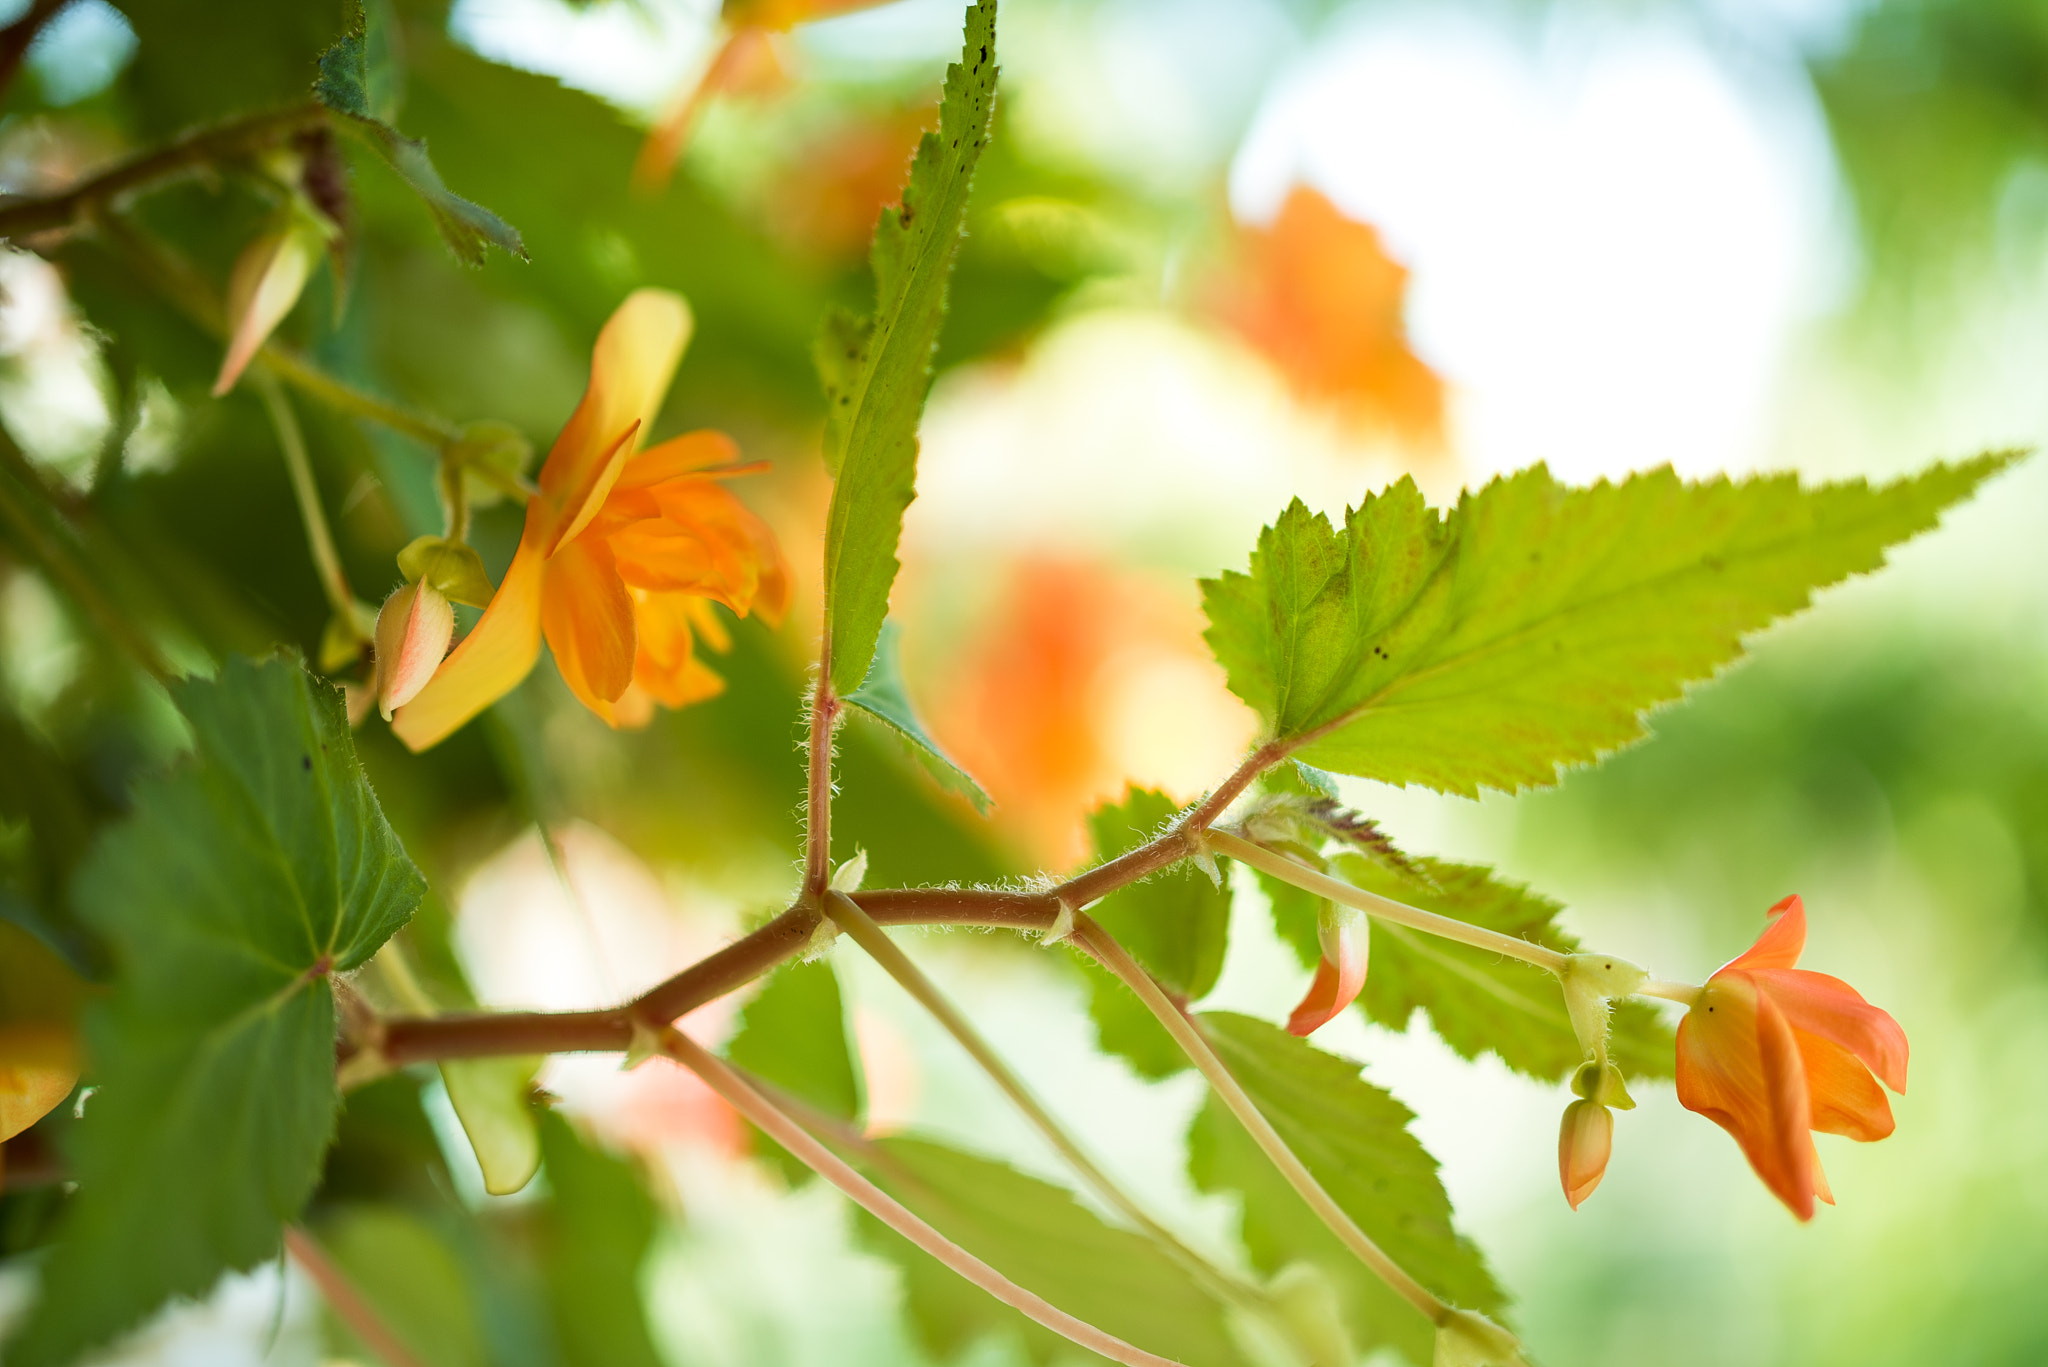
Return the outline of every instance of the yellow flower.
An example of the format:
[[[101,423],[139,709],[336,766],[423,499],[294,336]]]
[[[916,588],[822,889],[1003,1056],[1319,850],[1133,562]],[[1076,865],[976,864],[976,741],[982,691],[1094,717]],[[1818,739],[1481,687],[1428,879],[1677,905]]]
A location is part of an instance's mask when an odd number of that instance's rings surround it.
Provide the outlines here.
[[[641,451],[640,441],[668,387],[692,327],[687,304],[676,294],[647,288],[628,297],[604,328],[595,346],[590,385],[539,473],[539,493],[529,499],[521,546],[482,618],[420,692],[394,714],[393,730],[414,751],[435,744],[518,684],[534,666],[544,636],[564,679],[583,702],[611,725],[638,725],[650,718],[655,703],[680,706],[718,693],[723,681],[694,656],[693,635],[722,650],[729,642],[709,603],[778,622],[789,598],[789,575],[772,532],[718,482],[745,470],[729,437],[701,430]]]

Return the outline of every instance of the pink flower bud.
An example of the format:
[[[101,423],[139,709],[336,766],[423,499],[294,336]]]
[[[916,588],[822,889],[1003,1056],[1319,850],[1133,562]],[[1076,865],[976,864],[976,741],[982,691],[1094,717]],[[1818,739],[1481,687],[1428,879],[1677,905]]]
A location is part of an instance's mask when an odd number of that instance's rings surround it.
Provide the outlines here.
[[[1307,994],[1292,1012],[1286,1027],[1290,1033],[1304,1037],[1337,1016],[1360,994],[1366,978],[1370,941],[1369,917],[1357,909],[1326,904],[1319,922],[1319,934],[1322,956]]]
[[[1612,1112],[1596,1101],[1582,1099],[1573,1102],[1565,1110],[1559,1138],[1559,1170],[1564,1193],[1571,1207],[1576,1210],[1600,1183],[1611,1154],[1613,1129]]]
[[[416,580],[403,585],[388,597],[379,613],[375,633],[377,694],[381,715],[389,721],[395,709],[410,701],[425,687],[448,651],[454,628],[453,611],[448,599],[430,584]]]
[[[232,330],[228,350],[212,393],[216,396],[227,394],[273,331],[291,311],[326,243],[319,226],[305,221],[294,221],[289,227],[260,235],[243,250],[231,273],[226,304],[228,323]]]

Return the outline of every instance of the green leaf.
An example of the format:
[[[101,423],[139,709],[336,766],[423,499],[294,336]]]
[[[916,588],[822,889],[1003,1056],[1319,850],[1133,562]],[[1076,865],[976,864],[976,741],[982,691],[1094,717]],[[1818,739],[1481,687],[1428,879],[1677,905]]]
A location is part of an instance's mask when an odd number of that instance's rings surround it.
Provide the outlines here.
[[[1374,919],[1371,924],[1371,968],[1358,1004],[1371,1020],[1395,1030],[1405,1029],[1416,1010],[1424,1011],[1437,1034],[1464,1059],[1490,1051],[1515,1070],[1546,1081],[1562,1081],[1583,1059],[1556,978],[1530,964]],[[1579,944],[1554,924],[1562,905],[1496,876],[1487,867],[1413,858],[1417,878],[1354,854],[1337,858],[1334,875],[1383,896],[1569,953]],[[1676,1063],[1672,1032],[1652,1006],[1632,999],[1616,1004],[1609,1056],[1628,1076],[1671,1077]]]
[[[387,122],[396,117],[401,81],[392,41],[392,26],[387,4],[376,1],[352,4],[347,31],[320,57],[313,91],[316,101],[338,112],[362,119]]]
[[[988,814],[993,802],[978,782],[950,758],[925,731],[909,701],[900,670],[897,627],[892,619],[885,619],[878,635],[872,664],[860,688],[843,700],[891,730],[907,744],[911,752],[942,787],[966,797],[982,815]]]
[[[1077,955],[1072,961],[1086,980],[1090,994],[1088,1012],[1097,1033],[1098,1046],[1103,1052],[1122,1058],[1141,1077],[1154,1081],[1177,1074],[1192,1066],[1187,1056],[1136,995],[1115,976],[1088,959]]]
[[[483,1367],[489,1361],[476,1298],[456,1250],[425,1220],[399,1207],[357,1206],[324,1223],[318,1233],[320,1244],[385,1325],[423,1362],[442,1367]],[[360,1360],[382,1361],[366,1345],[353,1355]]]
[[[850,1119],[860,1116],[866,1099],[856,1054],[849,1040],[841,992],[830,961],[822,959],[789,963],[779,968],[743,1011],[740,1028],[727,1050],[728,1057],[738,1066],[832,1116]]]
[[[1223,1308],[1176,1262],[1143,1236],[1106,1225],[1063,1189],[1024,1175],[1001,1163],[918,1139],[895,1138],[864,1146],[853,1156],[876,1182],[935,1228],[1016,1282],[1080,1318],[1132,1343],[1193,1367],[1235,1367],[1243,1360],[1232,1345]],[[994,1330],[1006,1329],[1020,1339],[1033,1363],[1073,1362],[1074,1346],[1003,1305],[865,1215],[860,1224],[867,1242],[902,1265],[911,1315],[933,1357],[953,1361],[964,1347]]]
[[[1413,1114],[1392,1096],[1361,1078],[1358,1064],[1323,1052],[1263,1022],[1229,1013],[1204,1013],[1198,1023],[1230,1071],[1337,1204],[1396,1262],[1441,1298],[1495,1316],[1505,1299],[1476,1248],[1452,1228],[1450,1203],[1438,1179],[1436,1162],[1406,1128]],[[1243,1197],[1243,1237],[1254,1266],[1269,1276],[1298,1261],[1315,1264],[1336,1290],[1351,1336],[1362,1349],[1393,1344],[1417,1364],[1430,1363],[1432,1334],[1430,1323],[1358,1263],[1286,1184],[1238,1124],[1212,1097],[1198,1116],[1190,1133],[1190,1174],[1203,1192],[1237,1192]]]
[[[628,1163],[584,1144],[562,1117],[548,1112],[541,1119],[541,1139],[552,1200],[541,1220],[541,1264],[546,1275],[563,1367],[661,1367],[662,1359],[652,1342],[640,1290],[640,1272],[657,1230],[657,1211],[642,1181]]]
[[[357,765],[340,695],[289,662],[230,659],[217,682],[189,681],[172,687],[196,739],[196,761],[137,786],[133,815],[101,836],[74,885],[81,917],[109,943],[115,965],[113,994],[86,1012],[86,1039],[99,1088],[85,1114],[74,1155],[80,1191],[43,1272],[41,1296],[6,1358],[15,1367],[53,1367],[131,1327],[170,1296],[202,1294],[225,1268],[247,1269],[276,1256],[282,1227],[310,1196],[335,1122],[333,974],[356,968],[407,919],[424,884],[388,826]]]
[[[1091,908],[1089,913],[1170,990],[1188,1000],[1198,1000],[1212,989],[1221,971],[1227,940],[1231,898],[1227,878],[1219,885],[1191,864],[1181,863],[1113,892]],[[1180,807],[1163,792],[1131,786],[1122,803],[1102,806],[1088,817],[1096,861],[1106,861],[1145,843],[1165,831]]]
[[[448,190],[428,155],[425,142],[404,137],[389,122],[397,102],[397,67],[390,59],[389,24],[369,21],[382,15],[383,5],[373,3],[367,16],[363,6],[356,5],[348,31],[322,55],[312,93],[315,100],[339,116],[338,122],[375,151],[420,199],[447,245],[464,264],[481,267],[490,245],[524,261],[527,255],[519,233],[494,213]]]
[[[1882,565],[1886,548],[1934,525],[1940,514],[2017,457],[1997,452],[1876,487],[1859,480],[1804,488],[1793,474],[1684,483],[1668,467],[1585,489],[1562,486],[1541,466],[1493,481],[1439,516],[1407,478],[1348,513],[1341,532],[1296,501],[1262,534],[1248,573],[1203,582],[1209,640],[1236,693],[1258,710],[1275,736],[1302,741],[1299,759],[1337,772],[1475,797],[1481,785],[1510,791],[1553,783],[1561,766],[1587,763],[1642,736],[1641,714],[1740,655],[1744,635],[1808,604],[1815,589]]]
[[[506,1196],[520,1191],[532,1178],[541,1163],[540,1139],[532,1101],[533,1082],[544,1059],[540,1056],[512,1056],[468,1060],[440,1065],[446,1092],[479,1164],[486,1193]]]
[[[959,247],[973,173],[989,134],[996,85],[994,0],[979,0],[968,13],[961,62],[947,67],[938,131],[922,138],[900,205],[882,212],[869,254],[875,282],[875,311],[864,323],[831,315],[817,352],[827,361],[823,377],[828,390],[827,463],[837,474],[827,522],[824,577],[831,688],[842,697],[854,693],[867,675],[899,565],[895,557],[905,510],[915,495],[917,432],[946,301],[947,282]]]

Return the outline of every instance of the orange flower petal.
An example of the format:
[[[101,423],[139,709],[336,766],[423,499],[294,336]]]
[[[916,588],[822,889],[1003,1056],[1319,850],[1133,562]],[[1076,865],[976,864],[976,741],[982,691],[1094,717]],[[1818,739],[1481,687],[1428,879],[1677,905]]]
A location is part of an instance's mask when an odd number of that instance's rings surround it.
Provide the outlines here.
[[[637,643],[633,603],[617,570],[610,547],[601,537],[584,536],[567,544],[548,561],[541,599],[541,623],[562,676],[576,695],[609,723],[613,718],[608,705],[620,699],[631,682]]]
[[[1794,1027],[1808,1087],[1811,1111],[1810,1128],[1865,1142],[1880,1140],[1892,1134],[1896,1125],[1888,1100],[1865,1066],[1843,1047]]]
[[[584,508],[605,471],[614,443],[636,423],[644,435],[663,399],[693,327],[689,307],[679,295],[663,290],[641,289],[628,296],[608,321],[595,344],[590,382],[582,400],[555,443],[539,475],[540,488],[557,511]]]
[[[1756,971],[1749,975],[1785,1014],[1795,1029],[1821,1037],[1849,1051],[1897,1093],[1905,1094],[1909,1049],[1904,1031],[1888,1013],[1870,1004],[1845,982],[1818,972],[1785,968]]]
[[[68,1097],[78,1079],[77,1039],[72,1025],[53,1022],[24,1022],[0,1026],[0,1140],[6,1140],[28,1128]]]
[[[1767,1078],[1762,1047],[1761,996],[1745,975],[1723,973],[1711,979],[1677,1029],[1676,1088],[1680,1104],[1720,1124],[1735,1140],[1763,1182],[1798,1213],[1802,1210],[1797,1172],[1786,1160],[1772,1080]],[[1801,1124],[1799,1138],[1812,1148],[1803,1128],[1808,1109],[1803,1098],[1794,1119]],[[1796,1069],[1796,1046],[1780,1042],[1780,1049],[1790,1048]],[[1810,1197],[1801,1218],[1810,1217]]]
[[[1792,1027],[1767,994],[1759,993],[1756,1000],[1757,1031],[1769,1125],[1759,1152],[1750,1153],[1752,1163],[1767,1184],[1803,1221],[1812,1219],[1817,1159],[1810,1134],[1811,1102],[1800,1052]]]
[[[634,674],[635,687],[667,706],[681,707],[722,693],[725,681],[694,656],[693,628],[710,615],[703,610],[703,600],[684,594],[640,594],[635,613],[640,636]],[[721,647],[729,643],[720,627],[720,638],[712,642]]]
[[[620,490],[639,489],[712,467],[738,464],[740,457],[738,444],[725,433],[710,429],[700,429],[674,438],[642,451],[632,459],[621,473],[616,487]]]
[[[1795,965],[1804,947],[1807,927],[1802,899],[1794,894],[1774,905],[1766,915],[1772,918],[1751,948],[1726,965],[1724,969],[1790,968]]]
[[[395,711],[391,729],[415,753],[439,742],[522,681],[538,658],[541,641],[541,588],[546,562],[533,539],[525,539],[481,619],[413,699]],[[528,538],[536,528],[540,499],[529,500]]]
[[[635,440],[640,432],[640,424],[636,423],[627,428],[606,450],[588,482],[581,488],[569,491],[564,502],[557,510],[557,525],[546,543],[546,554],[554,555],[562,544],[580,535],[604,507],[616,480],[633,452]]]

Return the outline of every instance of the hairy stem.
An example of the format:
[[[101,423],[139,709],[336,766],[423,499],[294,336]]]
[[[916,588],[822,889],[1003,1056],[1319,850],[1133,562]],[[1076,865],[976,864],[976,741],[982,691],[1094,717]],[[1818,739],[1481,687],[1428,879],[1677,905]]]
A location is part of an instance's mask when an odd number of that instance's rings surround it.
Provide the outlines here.
[[[1214,1292],[1241,1304],[1262,1305],[1264,1299],[1255,1289],[1215,1267],[1156,1220],[1101,1169],[952,1002],[867,913],[844,894],[828,891],[822,901],[827,915],[945,1028],[1061,1157],[1103,1201],[1116,1210]]]
[[[117,206],[126,196],[203,166],[241,158],[283,141],[303,127],[324,122],[328,116],[323,107],[310,103],[254,114],[184,134],[160,148],[141,153],[65,191],[49,196],[16,198],[0,203],[0,238],[11,239],[74,226],[104,209]]]
[[[630,1047],[636,1029],[657,1028],[754,980],[805,949],[824,917],[812,897],[799,902],[753,932],[661,982],[624,1006],[592,1011],[462,1014],[386,1021],[385,1055],[392,1066],[451,1058],[576,1051],[624,1051]],[[954,925],[1045,932],[1054,925],[1063,906],[1076,910],[1191,855],[1204,821],[1213,820],[1257,775],[1284,756],[1284,750],[1270,745],[1254,753],[1179,828],[1039,894],[987,889],[900,889],[859,892],[851,899],[880,925]]]
[[[314,1238],[299,1226],[287,1225],[283,1239],[290,1256],[313,1281],[337,1317],[389,1367],[426,1367],[422,1360],[397,1336]]]
[[[1365,1266],[1436,1325],[1443,1323],[1449,1308],[1405,1271],[1357,1226],[1302,1163],[1232,1075],[1185,1011],[1169,999],[1148,973],[1091,917],[1079,917],[1074,941],[1093,954],[1137,995],[1210,1083],[1212,1089],[1278,1171],[1323,1222]]]
[[[937,1231],[844,1162],[718,1058],[672,1027],[662,1035],[663,1052],[701,1078],[712,1090],[776,1142],[881,1221],[966,1280],[1057,1334],[1110,1360],[1136,1367],[1174,1367],[1169,1360],[1141,1349],[1071,1315],[1021,1287]]]
[[[805,867],[803,892],[806,899],[815,900],[824,894],[830,879],[830,821],[833,792],[833,757],[834,729],[838,719],[839,702],[832,690],[829,675],[829,654],[821,654],[820,672],[812,695],[808,729]]]
[[[355,595],[348,584],[321,502],[301,428],[286,396],[268,372],[253,377],[279,440],[307,536],[309,549],[332,612],[361,640],[355,614]]]
[[[1212,830],[1209,839],[1215,849],[1304,890],[1387,921],[1527,962],[1558,976],[1567,966],[1568,955],[1520,938],[1403,904],[1322,874],[1291,857],[1273,851],[1230,832]]]

